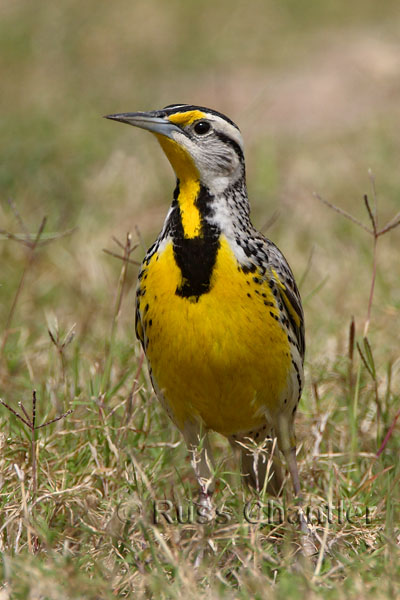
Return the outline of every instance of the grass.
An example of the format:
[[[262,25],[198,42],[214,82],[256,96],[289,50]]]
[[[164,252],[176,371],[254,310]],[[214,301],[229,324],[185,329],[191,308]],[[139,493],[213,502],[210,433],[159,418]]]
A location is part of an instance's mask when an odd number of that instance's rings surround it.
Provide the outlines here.
[[[398,134],[399,19],[394,1],[378,7],[374,2],[309,3],[306,9],[289,0],[279,4],[255,2],[253,8],[206,0],[201,13],[193,3],[151,1],[131,3],[70,2],[31,4],[23,0],[3,6],[0,27],[2,94],[0,201],[0,398],[23,418],[0,406],[0,599],[191,598],[387,598],[399,594],[399,419],[400,379],[398,337],[400,294],[398,275],[399,228],[377,235],[398,213],[400,144]],[[291,514],[290,484],[278,506],[243,489],[229,448],[217,434],[212,438],[217,454],[216,518],[208,523],[191,502],[196,485],[184,445],[154,396],[133,328],[133,300],[138,262],[162,225],[174,185],[169,168],[151,137],[101,120],[100,115],[126,110],[152,109],[181,100],[217,107],[238,122],[245,136],[249,189],[255,222],[282,248],[301,283],[307,326],[306,386],[297,420],[301,481],[317,539],[317,554],[313,562],[294,557],[299,537],[297,525],[278,521],[282,506]],[[372,234],[323,205],[312,192],[359,220]],[[35,424],[30,408],[35,389]],[[371,187],[370,168],[374,172],[376,191]]]

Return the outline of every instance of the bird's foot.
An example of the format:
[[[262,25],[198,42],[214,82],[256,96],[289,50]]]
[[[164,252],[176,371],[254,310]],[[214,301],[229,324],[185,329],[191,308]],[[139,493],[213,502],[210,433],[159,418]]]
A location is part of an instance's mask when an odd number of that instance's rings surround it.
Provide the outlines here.
[[[212,492],[206,490],[202,488],[199,493],[197,504],[203,508],[204,508],[211,511],[213,507],[212,502]]]

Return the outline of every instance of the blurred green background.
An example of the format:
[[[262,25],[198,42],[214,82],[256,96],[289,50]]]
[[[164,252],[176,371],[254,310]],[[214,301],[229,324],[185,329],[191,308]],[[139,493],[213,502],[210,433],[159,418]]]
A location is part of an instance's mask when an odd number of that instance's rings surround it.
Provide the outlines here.
[[[20,588],[15,598],[79,598],[138,597],[216,598],[228,581],[232,583],[232,598],[264,598],[268,588],[276,598],[317,597],[310,592],[321,583],[331,598],[381,597],[394,586],[398,563],[398,437],[395,430],[379,459],[374,458],[398,413],[399,391],[400,229],[391,231],[379,241],[377,278],[369,336],[377,368],[374,382],[355,351],[354,363],[347,361],[349,320],[355,316],[357,340],[363,335],[372,275],[372,236],[315,199],[314,191],[370,226],[362,197],[366,192],[373,202],[375,178],[380,226],[400,211],[400,9],[398,0],[334,0],[301,2],[297,0],[211,1],[0,0],[0,397],[16,409],[22,399],[28,408],[33,388],[38,390],[38,423],[74,407],[74,414],[38,432],[38,493],[49,499],[32,507],[31,522],[39,540],[39,553],[28,558],[29,536],[25,492],[14,465],[24,472],[29,511],[33,505],[30,441],[25,427],[0,406],[0,515],[0,575]],[[240,126],[245,141],[248,183],[254,223],[283,250],[300,284],[306,319],[306,384],[297,420],[299,459],[304,492],[325,503],[334,485],[334,497],[379,507],[376,521],[362,530],[346,524],[332,528],[320,574],[296,578],[286,542],[292,535],[290,528],[276,536],[264,529],[214,527],[215,561],[193,570],[198,534],[188,525],[162,538],[157,528],[137,528],[132,520],[121,533],[113,522],[115,508],[125,501],[164,497],[187,496],[195,484],[183,441],[154,397],[145,368],[135,388],[139,349],[134,332],[134,290],[138,268],[130,266],[118,324],[114,311],[122,262],[102,252],[103,248],[120,252],[112,237],[123,241],[128,231],[141,241],[132,258],[140,260],[162,226],[174,189],[174,176],[156,141],[148,133],[102,119],[108,113],[154,109],[181,102],[203,105],[225,113]],[[75,228],[73,233],[38,248],[28,269],[29,251],[8,234],[35,234],[46,215],[46,235]],[[246,495],[237,478],[231,488],[222,481],[215,498],[239,501]],[[215,439],[220,469],[238,473],[221,438]],[[62,337],[75,324],[76,338],[61,351],[51,342],[47,329]],[[149,558],[153,533],[156,541],[153,559]],[[0,588],[1,600],[9,598],[6,586]]]
[[[120,262],[101,253],[103,247],[112,248],[111,235],[122,238],[137,225],[146,244],[151,242],[161,227],[175,185],[170,167],[151,135],[101,119],[102,115],[115,112],[156,109],[172,103],[184,102],[210,106],[228,115],[240,126],[246,143],[248,183],[255,225],[261,228],[278,210],[278,219],[267,233],[282,249],[300,279],[312,254],[311,266],[302,287],[308,332],[309,361],[341,351],[339,340],[354,313],[361,328],[366,311],[371,271],[371,241],[367,235],[314,199],[313,191],[367,221],[361,195],[372,192],[367,169],[371,168],[375,176],[382,224],[399,209],[400,120],[400,13],[397,1],[299,2],[292,0],[242,3],[162,1],[84,1],[32,2],[16,0],[0,4],[0,42],[1,228],[18,234],[21,229],[6,200],[12,198],[30,231],[36,231],[44,214],[48,217],[47,233],[78,226],[76,233],[43,249],[29,276],[13,322],[19,339],[47,340],[45,315],[51,310],[66,326],[75,321],[82,345],[88,337],[92,349],[104,335],[105,320],[109,319]],[[397,231],[382,241],[374,314],[376,331],[386,351],[395,341],[391,336],[400,305]],[[0,249],[2,254],[0,320],[4,325],[25,257],[22,247],[1,238]],[[124,333],[133,345],[133,292],[123,316],[127,326]],[[136,258],[141,259],[144,250],[139,247]],[[134,286],[135,274],[132,270],[129,281]]]

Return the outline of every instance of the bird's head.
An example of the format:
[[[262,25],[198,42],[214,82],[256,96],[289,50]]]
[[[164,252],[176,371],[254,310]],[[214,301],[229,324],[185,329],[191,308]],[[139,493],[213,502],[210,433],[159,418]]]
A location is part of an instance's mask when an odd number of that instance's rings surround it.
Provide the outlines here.
[[[147,130],[155,134],[181,183],[189,182],[195,179],[205,186],[214,194],[219,194],[244,176],[245,171],[242,136],[238,128],[230,119],[218,112],[202,107],[180,104],[176,104],[157,111],[115,114],[105,117]]]

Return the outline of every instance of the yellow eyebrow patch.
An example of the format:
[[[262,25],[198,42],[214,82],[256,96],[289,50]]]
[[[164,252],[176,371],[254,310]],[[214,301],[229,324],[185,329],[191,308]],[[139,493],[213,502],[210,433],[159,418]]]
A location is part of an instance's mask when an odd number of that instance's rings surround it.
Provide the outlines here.
[[[196,110],[191,111],[181,112],[174,114],[169,117],[169,121],[176,124],[181,125],[189,125],[198,120],[207,116],[202,111]]]

